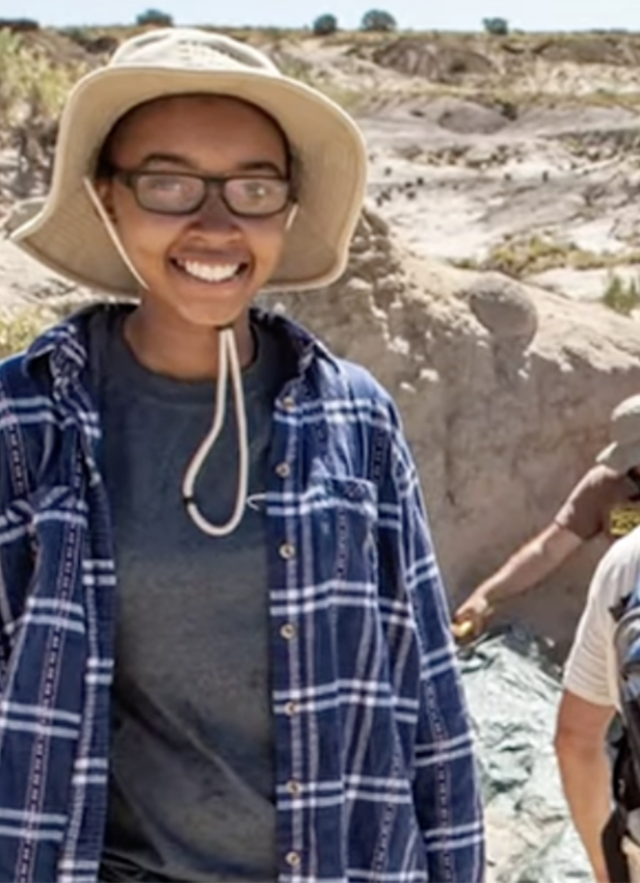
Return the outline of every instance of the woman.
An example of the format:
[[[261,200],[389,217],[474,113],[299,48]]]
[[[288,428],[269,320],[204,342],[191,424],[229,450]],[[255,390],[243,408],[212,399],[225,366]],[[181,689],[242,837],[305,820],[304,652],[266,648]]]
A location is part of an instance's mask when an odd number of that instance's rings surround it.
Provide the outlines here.
[[[51,191],[40,212],[12,235],[19,247],[70,279],[127,298],[129,305],[91,307],[43,335],[26,353],[2,365],[2,532],[0,536],[3,714],[0,723],[0,879],[9,881],[170,880],[481,880],[482,826],[467,716],[448,635],[448,616],[412,463],[391,401],[366,372],[335,358],[303,328],[250,306],[259,289],[320,288],[341,274],[364,193],[366,158],[355,123],[320,93],[281,75],[262,53],[227,38],[200,30],[155,30],[124,43],[106,67],[85,77],[72,93],[63,112]]]

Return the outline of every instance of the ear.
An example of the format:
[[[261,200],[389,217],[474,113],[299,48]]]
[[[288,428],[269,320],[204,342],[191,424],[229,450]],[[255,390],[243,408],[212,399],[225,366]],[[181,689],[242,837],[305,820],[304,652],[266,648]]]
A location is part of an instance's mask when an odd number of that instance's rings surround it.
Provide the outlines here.
[[[116,216],[113,197],[113,183],[110,178],[104,177],[98,179],[93,182],[93,187],[103,206],[106,213],[112,222],[116,222]]]

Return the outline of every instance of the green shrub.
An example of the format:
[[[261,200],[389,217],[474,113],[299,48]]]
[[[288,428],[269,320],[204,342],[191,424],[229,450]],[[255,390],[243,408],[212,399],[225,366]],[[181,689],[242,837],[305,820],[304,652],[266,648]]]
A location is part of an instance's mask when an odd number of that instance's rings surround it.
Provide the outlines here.
[[[91,42],[93,38],[92,31],[87,27],[69,26],[61,29],[61,33],[71,40],[84,48],[87,44]]]
[[[483,21],[483,26],[486,33],[496,36],[507,36],[509,33],[509,25],[506,19],[500,17],[484,18]]]
[[[320,36],[332,35],[338,31],[338,20],[333,14],[324,14],[317,17],[313,23],[312,30],[315,35]]]
[[[623,315],[628,316],[636,309],[640,308],[640,289],[637,281],[632,279],[626,282],[619,275],[614,273],[610,277],[606,288],[602,298],[602,302],[611,309]]]
[[[47,326],[52,324],[52,316],[40,308],[23,308],[20,312],[5,310],[0,311],[0,358],[5,358],[26,349],[32,342]]]
[[[39,30],[40,28],[38,21],[27,18],[17,18],[13,19],[0,19],[0,29],[7,29],[14,33],[27,32]]]
[[[173,26],[173,20],[172,16],[157,9],[148,9],[144,12],[139,14],[136,18],[136,24],[139,26],[145,26],[149,25],[161,27],[169,27]]]
[[[52,64],[45,54],[25,46],[20,35],[0,29],[0,125],[6,130],[27,120],[32,121],[53,120],[58,116],[70,87],[85,70],[85,66],[78,64],[65,66]]]
[[[373,9],[365,13],[362,19],[360,27],[361,31],[374,32],[387,32],[394,31],[397,26],[396,20],[388,11]]]
[[[96,33],[95,29],[84,27],[67,27],[60,32],[80,46],[86,51],[93,54],[112,54],[119,45],[119,41],[117,37],[104,33]]]

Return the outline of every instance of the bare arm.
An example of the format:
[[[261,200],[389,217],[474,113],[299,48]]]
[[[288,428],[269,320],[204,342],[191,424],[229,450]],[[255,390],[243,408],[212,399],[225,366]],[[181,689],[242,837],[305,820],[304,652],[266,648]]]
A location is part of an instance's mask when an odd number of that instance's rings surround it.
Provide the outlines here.
[[[565,689],[560,705],[556,729],[555,746],[563,787],[573,821],[590,860],[596,880],[600,883],[609,883],[601,842],[601,835],[611,811],[610,780],[610,768],[605,751],[606,732],[614,713],[614,707],[592,703]]]
[[[469,621],[473,624],[475,633],[481,631],[485,620],[491,613],[494,606],[504,600],[522,593],[554,572],[582,543],[582,539],[570,530],[553,522],[548,527],[514,553],[500,569],[476,588],[457,610],[454,616],[454,622],[460,624]]]

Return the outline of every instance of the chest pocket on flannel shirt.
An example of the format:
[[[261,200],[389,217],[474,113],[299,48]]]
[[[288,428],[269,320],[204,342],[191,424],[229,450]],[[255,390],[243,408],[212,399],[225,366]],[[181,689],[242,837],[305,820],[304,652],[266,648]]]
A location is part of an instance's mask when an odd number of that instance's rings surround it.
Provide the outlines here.
[[[363,587],[365,583],[377,581],[377,485],[363,479],[329,478],[320,479],[321,493],[315,497],[320,499],[316,522],[320,528],[315,549],[317,568],[325,580],[334,580]]]

